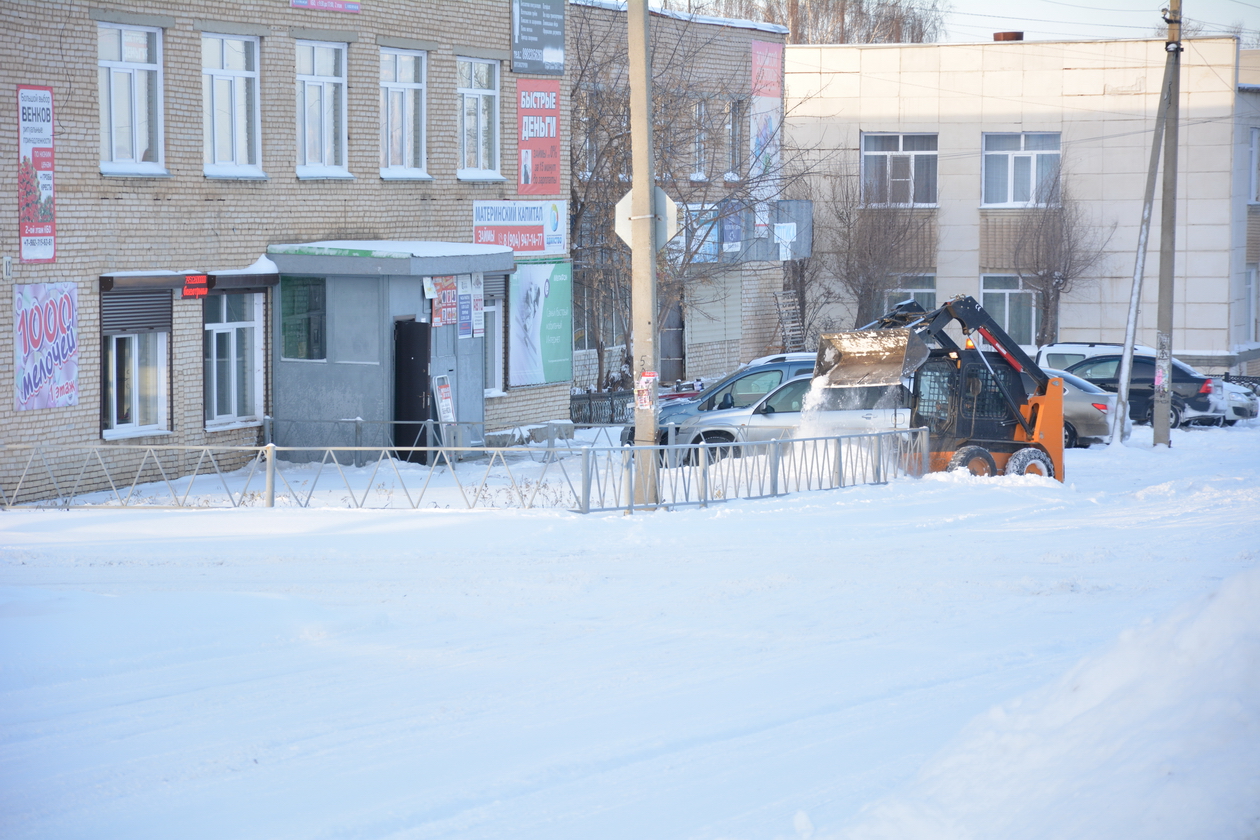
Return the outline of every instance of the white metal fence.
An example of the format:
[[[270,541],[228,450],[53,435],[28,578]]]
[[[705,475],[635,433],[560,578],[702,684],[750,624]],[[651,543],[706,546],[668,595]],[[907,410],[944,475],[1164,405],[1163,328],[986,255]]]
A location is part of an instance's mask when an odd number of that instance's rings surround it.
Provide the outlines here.
[[[871,434],[744,443],[637,447],[618,447],[597,431],[588,440],[534,447],[485,448],[481,447],[194,447],[103,445],[78,447],[0,446],[0,504],[7,508],[173,507],[178,508],[279,507],[567,509],[580,512],[625,511],[707,505],[730,500],[765,498],[800,492],[878,483],[923,474],[927,463],[927,430],[914,429]]]

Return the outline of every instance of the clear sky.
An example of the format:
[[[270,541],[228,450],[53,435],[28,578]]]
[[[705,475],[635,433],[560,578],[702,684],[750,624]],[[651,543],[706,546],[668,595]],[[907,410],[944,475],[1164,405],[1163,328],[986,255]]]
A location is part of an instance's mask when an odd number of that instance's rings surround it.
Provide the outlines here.
[[[1072,40],[1152,37],[1156,26],[1162,26],[1161,9],[1167,4],[1158,0],[1058,0],[948,0],[950,11],[946,16],[946,42],[990,41],[995,31],[1024,31],[1026,40]],[[1242,36],[1246,47],[1260,47],[1260,0],[1183,0],[1182,12],[1184,20],[1202,22],[1205,34],[1216,34],[1239,22],[1244,29]]]

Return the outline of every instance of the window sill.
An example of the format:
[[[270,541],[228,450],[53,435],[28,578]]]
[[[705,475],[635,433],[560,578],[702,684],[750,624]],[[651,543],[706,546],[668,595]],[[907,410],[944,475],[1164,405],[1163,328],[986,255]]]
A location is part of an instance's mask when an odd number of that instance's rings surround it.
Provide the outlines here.
[[[728,172],[723,175],[723,180],[728,183],[737,183],[743,181],[743,177],[733,172]]]
[[[251,428],[258,428],[262,426],[262,421],[258,420],[243,420],[224,423],[212,424],[207,424],[204,430],[208,433],[215,433],[232,431]]]
[[[313,359],[291,358],[281,356],[280,362],[309,363],[314,363],[323,364],[327,362],[327,358],[321,359]]]
[[[135,177],[168,178],[173,177],[167,169],[159,164],[147,163],[135,163],[119,164],[100,162],[100,174],[105,177]]]
[[[380,169],[380,179],[385,180],[426,181],[434,180],[432,176],[422,170],[392,169]]]
[[[1041,209],[1057,207],[1059,205],[1051,204],[1023,203],[1005,204],[985,204],[981,203],[980,209],[985,210],[1018,210]]]
[[[456,172],[457,179],[461,181],[474,182],[506,182],[507,178],[495,171],[481,170],[461,169]]]
[[[508,395],[506,391],[494,389],[488,389],[483,392],[483,398],[498,398],[505,397]]]
[[[103,440],[107,441],[133,439],[144,437],[150,437],[169,436],[174,433],[169,430],[165,430],[146,427],[142,429],[125,429],[103,430],[101,434]]]
[[[215,180],[268,180],[267,176],[260,168],[252,166],[236,166],[217,165],[213,166],[204,166],[203,173],[205,178]]]
[[[708,182],[708,178],[706,174],[702,172],[694,172],[689,175],[689,180],[694,183],[697,182]]]
[[[296,175],[299,180],[351,180],[355,178],[345,167],[317,166],[296,166]]]

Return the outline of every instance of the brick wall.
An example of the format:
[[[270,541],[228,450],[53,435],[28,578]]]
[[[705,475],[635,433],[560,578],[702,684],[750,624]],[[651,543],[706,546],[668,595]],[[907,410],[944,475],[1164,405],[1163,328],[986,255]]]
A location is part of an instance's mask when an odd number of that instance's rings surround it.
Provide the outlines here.
[[[567,420],[570,414],[569,403],[570,383],[514,388],[507,397],[487,398],[485,402],[485,430],[492,431],[518,426],[537,424],[553,420]]]

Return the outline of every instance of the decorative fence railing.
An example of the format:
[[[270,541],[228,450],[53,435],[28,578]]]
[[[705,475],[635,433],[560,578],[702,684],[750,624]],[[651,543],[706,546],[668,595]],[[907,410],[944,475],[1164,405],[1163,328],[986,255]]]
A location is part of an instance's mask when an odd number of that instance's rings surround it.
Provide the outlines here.
[[[633,391],[580,394],[573,394],[570,398],[570,419],[577,424],[624,424],[633,422]]]
[[[584,512],[672,508],[885,482],[902,477],[923,475],[927,461],[927,430],[915,429],[871,434],[744,443],[631,447],[574,442],[566,447],[258,447],[92,446],[84,447],[0,446],[0,504],[7,508],[177,507],[182,508],[283,507],[564,509]]]

